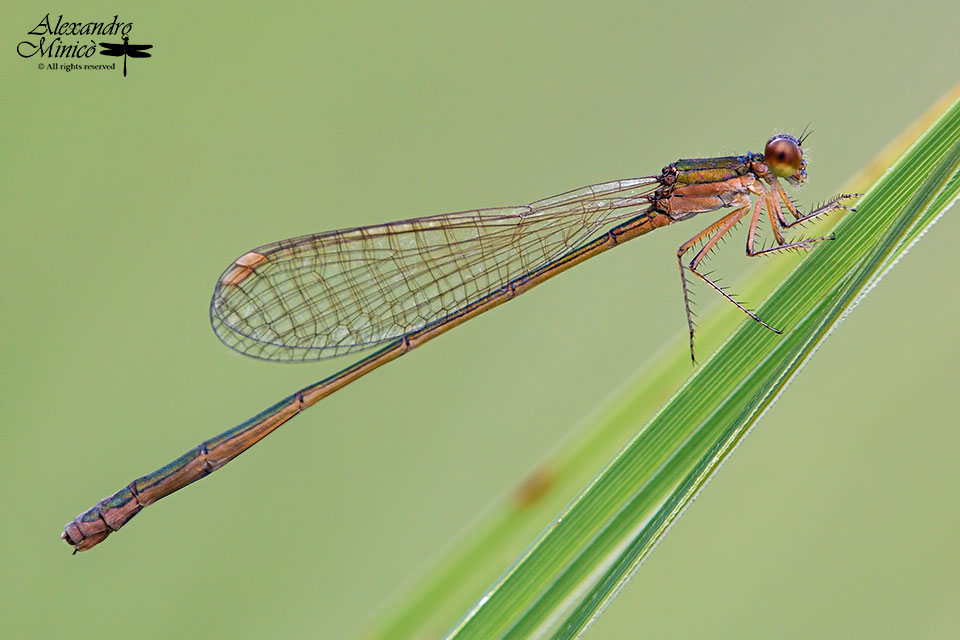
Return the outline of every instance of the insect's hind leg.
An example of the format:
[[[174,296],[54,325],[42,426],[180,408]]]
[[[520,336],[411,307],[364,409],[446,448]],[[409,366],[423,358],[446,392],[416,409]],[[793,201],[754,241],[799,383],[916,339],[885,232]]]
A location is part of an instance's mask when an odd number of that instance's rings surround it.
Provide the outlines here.
[[[684,270],[687,268],[717,291],[725,298],[758,323],[779,334],[780,331],[770,326],[761,320],[737,301],[706,275],[698,271],[697,267],[714,247],[723,235],[730,231],[751,210],[751,205],[748,199],[745,204],[706,228],[679,247],[677,251],[677,258],[680,271],[685,310],[689,333],[689,342],[692,362],[695,362],[694,339],[695,331],[688,288]],[[683,262],[683,257],[694,245],[707,238],[704,245],[690,263],[685,266]],[[760,199],[753,206],[753,219],[751,223],[753,229],[756,225],[756,219],[759,215]]]

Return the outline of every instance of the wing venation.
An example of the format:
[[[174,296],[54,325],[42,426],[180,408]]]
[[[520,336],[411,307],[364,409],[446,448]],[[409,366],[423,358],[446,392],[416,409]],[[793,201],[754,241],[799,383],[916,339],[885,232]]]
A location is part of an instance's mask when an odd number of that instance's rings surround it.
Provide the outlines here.
[[[219,338],[230,347],[250,356],[271,360],[313,360],[337,356],[382,344],[444,318],[458,309],[559,258],[613,224],[646,211],[650,203],[643,196],[657,184],[656,178],[637,178],[590,186],[523,206],[460,212],[298,237],[269,244],[250,251],[230,265],[218,281],[211,304],[211,322]]]

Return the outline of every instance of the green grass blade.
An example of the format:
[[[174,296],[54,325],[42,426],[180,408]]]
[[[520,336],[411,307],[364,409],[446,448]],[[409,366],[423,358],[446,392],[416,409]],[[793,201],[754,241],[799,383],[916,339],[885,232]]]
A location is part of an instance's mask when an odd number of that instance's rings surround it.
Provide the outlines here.
[[[863,170],[851,188],[860,190],[886,169],[886,173],[836,231],[839,239],[814,252],[760,310],[787,332],[779,337],[744,323],[712,358],[667,402],[691,371],[681,336],[620,389],[531,477],[530,483],[485,515],[404,593],[390,614],[369,627],[365,635],[376,637],[439,637],[470,607],[470,611],[450,633],[460,637],[523,636],[532,632],[578,634],[618,589],[776,394],[777,379],[785,386],[784,366],[806,361],[797,351],[816,325],[839,305],[840,288],[871,253],[957,137],[960,118],[955,94],[930,110],[940,118],[924,117],[922,126],[912,125],[882,157]],[[895,246],[879,268],[881,274],[920,237],[960,189],[955,177]],[[763,262],[739,288],[751,299],[760,299],[798,263],[786,257]],[[743,317],[728,305],[718,305],[697,328],[701,344],[717,344]],[[912,145],[894,165],[892,161],[912,141]],[[511,570],[497,578],[522,551]],[[555,514],[565,511],[559,524]]]
[[[770,406],[830,332],[886,272],[885,265],[891,265],[910,245],[910,237],[916,237],[953,203],[960,191],[960,146],[959,139],[952,146],[901,213],[892,219],[889,228],[874,249],[830,295],[777,347],[772,356],[753,372],[744,387],[753,388],[752,379],[759,382],[760,394],[750,400],[708,456],[704,457],[660,512],[657,518],[638,535],[570,615],[555,637],[576,638],[583,632],[622,587],[670,525],[709,479],[729,453]]]
[[[860,202],[857,213],[846,217],[836,230],[838,240],[816,249],[768,299],[759,312],[774,325],[789,329],[782,337],[751,323],[744,323],[575,500],[515,565],[496,583],[452,632],[453,637],[517,637],[556,632],[559,637],[575,637],[610,600],[704,483],[774,399],[840,315],[905,248],[957,197],[960,180],[950,179],[955,171],[956,142],[960,137],[960,103],[955,103],[895,164]]]

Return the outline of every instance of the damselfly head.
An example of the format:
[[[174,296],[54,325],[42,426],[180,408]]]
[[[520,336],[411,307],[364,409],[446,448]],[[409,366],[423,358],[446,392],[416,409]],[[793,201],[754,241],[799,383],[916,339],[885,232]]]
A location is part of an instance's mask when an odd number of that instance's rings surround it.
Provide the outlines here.
[[[792,184],[800,184],[806,181],[806,163],[803,157],[802,140],[788,134],[782,133],[772,136],[766,145],[764,153],[766,164],[773,174],[786,180]]]

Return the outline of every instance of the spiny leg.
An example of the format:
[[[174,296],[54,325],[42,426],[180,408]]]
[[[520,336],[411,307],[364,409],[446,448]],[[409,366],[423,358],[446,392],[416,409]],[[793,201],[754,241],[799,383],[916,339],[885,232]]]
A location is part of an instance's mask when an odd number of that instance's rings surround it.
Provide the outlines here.
[[[840,210],[855,211],[854,208],[845,206],[839,203],[845,200],[858,197],[864,194],[856,193],[840,194],[824,203],[819,207],[813,211],[805,215],[802,214],[797,210],[792,201],[786,193],[778,180],[773,184],[781,201],[782,200],[797,220],[793,222],[787,223],[779,207],[778,199],[775,195],[773,199],[776,206],[782,227],[786,229],[800,224],[835,210]]]
[[[747,236],[746,249],[746,256],[753,257],[793,249],[811,249],[813,243],[827,239],[833,239],[833,236],[809,239],[790,243],[786,242],[778,226],[778,220],[785,229],[797,223],[787,223],[778,202],[777,193],[770,190],[765,190],[763,199],[768,219],[778,245],[769,248],[758,250],[754,249],[757,227],[759,220],[759,211],[755,211]],[[778,181],[775,186],[780,188]]]
[[[757,232],[760,215],[760,199],[758,199],[754,205],[747,233],[747,241],[748,253],[754,242]]]
[[[690,334],[690,341],[691,355],[693,358],[693,337],[694,329],[687,284],[684,271],[684,266],[682,262],[682,256],[691,247],[704,238],[709,236],[727,223],[729,218],[737,214],[741,209],[739,209],[713,223],[707,227],[680,247],[677,254],[684,300],[686,317]]]
[[[749,210],[749,204],[727,216],[730,220],[708,241],[689,265],[689,269],[747,315],[763,326],[778,334],[783,333],[779,330],[774,328],[763,321],[737,301],[721,287],[707,276],[696,269],[705,257],[707,253],[719,240],[723,235],[732,229]],[[759,213],[760,199],[754,205],[754,218],[758,217]]]
[[[777,227],[776,220],[785,230],[792,227],[838,209],[849,210],[854,210],[839,203],[845,200],[861,194],[842,194],[832,199],[807,215],[802,215],[798,212],[778,181],[774,183],[776,192],[771,194],[766,203],[769,219],[779,246],[758,250],[754,250],[755,230],[753,223],[747,238],[746,254],[750,257],[755,257],[792,249],[801,250],[812,249],[815,243],[825,240],[832,240],[836,237],[832,235],[786,243]],[[785,203],[797,219],[792,223],[787,222],[779,205],[781,200]]]
[[[832,235],[823,237],[809,239],[795,242],[787,243],[758,250],[755,250],[753,246],[753,238],[748,237],[746,251],[747,257],[755,257],[790,250],[805,250],[812,249],[814,243],[824,240],[832,240],[836,238]]]
[[[779,204],[776,193],[774,193],[770,190],[764,190],[764,208],[766,209],[771,228],[774,234],[776,241],[779,245],[785,245],[785,240],[777,223],[779,221],[786,229],[787,223]]]
[[[782,212],[778,200],[782,200],[795,219],[799,219],[803,216],[796,207],[792,200],[785,191],[780,181],[773,177],[772,182],[775,192],[771,197],[772,200],[776,206],[776,210],[777,216],[784,228],[790,226]]]
[[[749,209],[751,205],[748,203],[720,219],[717,223],[707,228],[698,235],[702,238],[708,235],[713,234],[704,244],[694,257],[690,264],[690,268],[694,270],[705,259],[709,253],[716,245],[724,234],[731,230],[742,219]],[[759,200],[758,203],[753,205],[754,214],[753,218],[757,218]],[[689,250],[690,240],[684,245],[679,249],[683,251]],[[755,222],[751,219],[751,228]]]
[[[747,213],[750,209],[749,199],[744,205],[709,226],[679,247],[677,253],[678,264],[680,271],[686,316],[688,324],[691,359],[695,364],[694,337],[694,327],[687,284],[684,271],[683,256],[691,247],[705,238],[709,238],[690,264],[688,268],[695,274],[709,284],[728,300],[756,321],[779,334],[780,332],[766,324],[735,300],[717,284],[695,269],[723,235],[732,229]]]
[[[819,207],[813,211],[799,218],[795,221],[787,225],[786,228],[801,224],[835,210],[855,211],[855,208],[840,204],[843,200],[858,197],[863,194],[841,194],[824,203]]]

